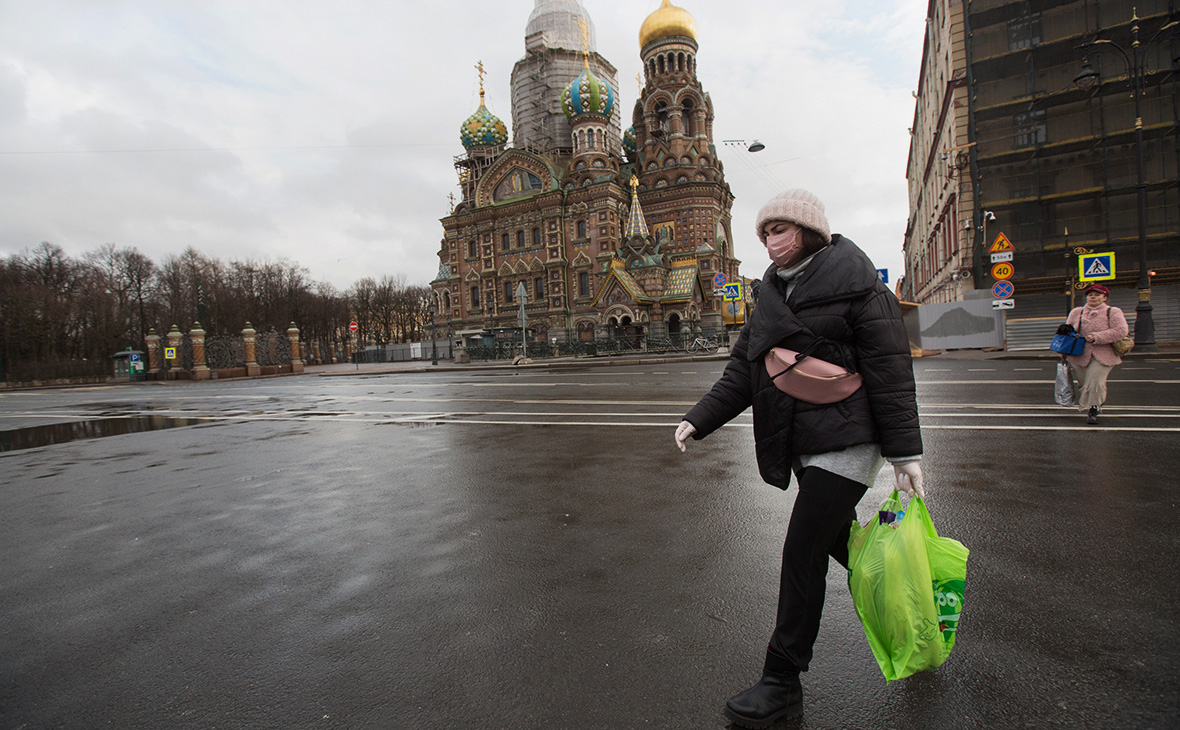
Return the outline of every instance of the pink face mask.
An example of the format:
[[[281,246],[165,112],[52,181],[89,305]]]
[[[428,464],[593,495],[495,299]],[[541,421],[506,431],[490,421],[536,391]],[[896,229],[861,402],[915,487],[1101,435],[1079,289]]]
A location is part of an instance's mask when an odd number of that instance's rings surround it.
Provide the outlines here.
[[[799,239],[799,228],[792,231],[766,235],[766,246],[770,259],[780,267],[788,267],[799,260],[803,251],[802,243]]]

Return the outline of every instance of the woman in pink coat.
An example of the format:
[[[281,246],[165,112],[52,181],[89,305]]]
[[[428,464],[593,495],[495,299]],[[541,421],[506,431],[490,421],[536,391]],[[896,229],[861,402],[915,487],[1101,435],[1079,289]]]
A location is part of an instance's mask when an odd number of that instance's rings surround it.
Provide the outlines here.
[[[1101,284],[1093,284],[1085,290],[1086,304],[1071,311],[1066,321],[1087,340],[1082,354],[1066,357],[1072,368],[1078,381],[1080,391],[1077,403],[1080,410],[1088,410],[1086,423],[1097,424],[1099,411],[1107,396],[1106,382],[1108,375],[1115,365],[1121,364],[1122,360],[1114,351],[1111,345],[1127,336],[1129,328],[1122,310],[1108,305],[1109,289]]]

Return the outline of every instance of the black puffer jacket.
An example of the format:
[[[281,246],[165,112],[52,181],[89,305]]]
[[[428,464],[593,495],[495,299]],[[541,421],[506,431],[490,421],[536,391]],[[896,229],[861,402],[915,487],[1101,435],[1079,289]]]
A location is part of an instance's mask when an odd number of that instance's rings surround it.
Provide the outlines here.
[[[722,377],[684,418],[696,428],[695,439],[704,438],[752,405],[757,459],[763,479],[784,490],[789,485],[791,456],[826,453],[865,443],[879,443],[885,457],[913,456],[922,452],[911,357],[898,301],[880,280],[871,261],[853,242],[837,234],[829,245],[812,259],[786,302],[784,284],[771,264],[763,278],[757,307],[740,334]],[[798,321],[823,340],[814,355],[861,374],[864,386],[843,401],[825,406],[799,401],[775,388],[762,361],[770,347],[780,346],[799,351],[815,340],[800,329]]]

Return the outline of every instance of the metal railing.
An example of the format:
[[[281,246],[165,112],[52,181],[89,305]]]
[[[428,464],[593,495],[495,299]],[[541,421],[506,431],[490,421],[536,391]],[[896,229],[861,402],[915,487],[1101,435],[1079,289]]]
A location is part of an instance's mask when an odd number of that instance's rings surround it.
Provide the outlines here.
[[[592,357],[649,354],[683,353],[704,354],[717,351],[722,340],[721,333],[705,332],[695,335],[682,333],[660,336],[605,338],[551,342],[528,342],[527,353],[529,358],[539,359],[557,357]],[[472,361],[510,360],[523,353],[519,340],[511,341],[503,340],[491,345],[469,346],[466,351]]]

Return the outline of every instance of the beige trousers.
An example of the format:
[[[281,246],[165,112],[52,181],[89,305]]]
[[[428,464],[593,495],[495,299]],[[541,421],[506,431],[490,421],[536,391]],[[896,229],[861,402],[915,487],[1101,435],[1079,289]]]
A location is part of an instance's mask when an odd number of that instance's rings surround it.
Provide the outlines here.
[[[1086,411],[1092,406],[1101,406],[1106,399],[1107,394],[1106,381],[1113,366],[1104,365],[1095,359],[1091,359],[1090,363],[1084,367],[1071,366],[1078,383],[1079,389],[1077,404],[1080,411]]]

